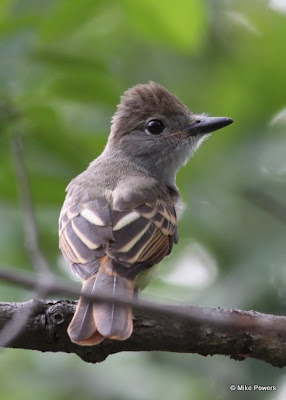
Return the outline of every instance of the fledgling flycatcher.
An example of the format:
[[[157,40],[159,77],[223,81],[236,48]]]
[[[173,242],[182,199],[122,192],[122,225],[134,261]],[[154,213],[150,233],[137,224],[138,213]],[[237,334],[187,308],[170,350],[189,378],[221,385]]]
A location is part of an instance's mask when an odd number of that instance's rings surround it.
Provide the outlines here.
[[[72,270],[83,280],[82,293],[91,295],[100,291],[115,297],[120,293],[132,299],[134,291],[141,290],[149,283],[155,265],[171,252],[173,244],[178,242],[177,225],[177,215],[181,200],[180,194],[175,182],[175,176],[180,167],[186,164],[192,154],[211,132],[231,124],[232,120],[224,117],[212,118],[205,115],[195,115],[172,94],[155,82],[138,85],[125,92],[112,120],[111,132],[105,150],[85,171],[71,181],[67,188],[67,195],[61,212],[59,224],[60,246],[62,253],[71,265]],[[110,304],[89,302],[84,297],[80,297],[74,316],[68,328],[68,334],[73,342],[82,345],[94,345],[106,338],[125,340],[131,335],[133,329],[132,308],[114,303]]]

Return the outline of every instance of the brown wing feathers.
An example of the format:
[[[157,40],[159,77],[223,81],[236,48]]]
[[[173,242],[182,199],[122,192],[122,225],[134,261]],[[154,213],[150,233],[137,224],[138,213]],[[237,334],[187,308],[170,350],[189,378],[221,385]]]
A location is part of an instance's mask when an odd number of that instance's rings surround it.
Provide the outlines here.
[[[115,242],[109,245],[108,254],[118,262],[122,261],[125,267],[132,269],[139,263],[142,265],[142,269],[149,267],[154,264],[159,262],[168,253],[173,242],[177,228],[176,225],[176,217],[174,208],[166,206],[163,201],[158,200],[152,204],[148,203],[138,207],[133,212],[139,213],[139,218],[130,224],[123,226],[120,231],[114,232]],[[113,211],[117,218],[120,213]]]
[[[149,262],[149,266],[160,261],[167,253],[176,235],[176,217],[174,209],[161,200],[157,200],[154,204],[147,203],[132,210],[124,211],[110,210],[107,203],[104,207],[95,209],[99,202],[92,201],[79,206],[68,209],[61,219],[61,227],[60,246],[67,259],[73,263],[74,270],[77,264],[80,264],[79,275],[86,279],[89,269],[92,275],[95,271],[92,267],[93,263],[98,264],[98,259],[106,254],[118,262],[122,261],[123,265],[132,268],[136,263]],[[87,271],[83,274],[85,266]]]
[[[110,241],[114,240],[111,224],[111,215],[108,202],[104,199],[99,199],[75,206],[72,206],[66,209],[64,207],[60,220],[60,247],[64,255],[72,264],[73,271],[84,279],[92,275],[99,266],[99,261],[106,253],[106,247]]]

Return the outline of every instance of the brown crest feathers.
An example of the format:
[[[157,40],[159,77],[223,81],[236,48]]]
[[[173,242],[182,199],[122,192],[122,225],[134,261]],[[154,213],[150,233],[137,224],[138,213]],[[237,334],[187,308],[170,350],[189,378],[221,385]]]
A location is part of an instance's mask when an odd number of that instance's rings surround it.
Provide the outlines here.
[[[147,118],[159,116],[181,115],[191,114],[188,108],[178,100],[178,98],[162,86],[152,81],[147,84],[139,84],[127,90],[121,97],[121,103],[117,106],[117,110],[112,119],[112,126],[111,130],[112,134],[122,135],[136,128],[136,123],[138,124],[140,120],[145,121]]]

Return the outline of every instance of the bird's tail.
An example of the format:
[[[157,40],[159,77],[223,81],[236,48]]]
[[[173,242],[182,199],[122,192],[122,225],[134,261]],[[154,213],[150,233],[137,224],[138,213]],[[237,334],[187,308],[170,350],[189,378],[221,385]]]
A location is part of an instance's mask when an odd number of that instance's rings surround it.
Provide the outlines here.
[[[108,303],[92,303],[81,295],[74,316],[68,328],[68,333],[72,342],[82,345],[90,346],[98,344],[105,338],[109,338],[119,340],[125,340],[132,334],[133,328],[132,307],[127,305],[121,305],[116,303],[116,301]],[[132,299],[134,291],[134,282],[126,279],[120,276],[115,272],[110,263],[110,259],[104,257],[104,259],[98,272],[83,282],[82,293],[88,296],[103,293],[115,299],[119,296]]]

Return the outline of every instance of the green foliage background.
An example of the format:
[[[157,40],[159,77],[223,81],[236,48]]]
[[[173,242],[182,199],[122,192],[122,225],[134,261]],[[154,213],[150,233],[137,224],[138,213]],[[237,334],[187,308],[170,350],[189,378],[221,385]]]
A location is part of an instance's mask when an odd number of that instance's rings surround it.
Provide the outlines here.
[[[178,183],[187,207],[179,226],[180,242],[170,257],[163,262],[160,274],[143,295],[168,302],[249,309],[278,314],[285,314],[286,253],[284,224],[249,201],[244,195],[245,190],[264,191],[285,205],[286,153],[286,13],[274,5],[283,3],[276,0],[208,0],[117,0],[0,0],[0,264],[32,271],[25,249],[17,187],[10,150],[10,137],[16,133],[23,136],[25,156],[40,230],[42,248],[57,274],[69,277],[60,260],[57,233],[57,221],[67,183],[101,152],[106,142],[110,119],[123,91],[132,85],[154,80],[176,93],[193,111],[232,117],[236,123],[213,135],[179,174]],[[259,361],[249,359],[240,363],[221,356],[203,358],[199,356],[158,353],[122,354],[111,356],[101,365],[86,365],[74,355],[44,354],[10,349],[0,352],[0,396],[4,399],[86,399],[103,400],[196,399],[263,398],[280,400],[286,396],[285,372]],[[24,301],[33,295],[24,290],[0,283],[1,301]],[[277,385],[277,392],[229,392],[229,384],[248,384]],[[182,274],[181,282],[173,278]],[[180,264],[189,266],[182,271]]]

